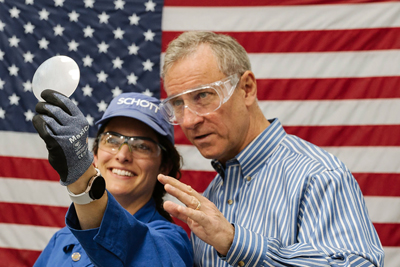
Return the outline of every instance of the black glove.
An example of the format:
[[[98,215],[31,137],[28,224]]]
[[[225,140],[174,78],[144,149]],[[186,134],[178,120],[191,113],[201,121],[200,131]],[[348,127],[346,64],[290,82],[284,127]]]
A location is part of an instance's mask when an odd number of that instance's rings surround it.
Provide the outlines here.
[[[41,97],[47,102],[39,102],[36,106],[36,111],[39,115],[35,115],[32,121],[35,128],[41,137],[45,142],[49,153],[48,157],[50,165],[60,174],[60,183],[65,186],[74,182],[83,175],[93,162],[93,155],[88,149],[88,135],[89,125],[86,119],[77,106],[67,97],[53,90],[47,89],[42,92]]]

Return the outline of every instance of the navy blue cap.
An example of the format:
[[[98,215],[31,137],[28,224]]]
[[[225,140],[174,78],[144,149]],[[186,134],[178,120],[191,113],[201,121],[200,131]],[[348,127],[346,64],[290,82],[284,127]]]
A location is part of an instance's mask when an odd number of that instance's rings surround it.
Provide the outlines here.
[[[99,128],[110,119],[114,117],[120,117],[118,116],[133,118],[138,120],[144,123],[163,136],[166,136],[174,145],[174,130],[173,125],[169,124],[163,117],[159,108],[160,100],[140,93],[123,93],[113,99],[100,120],[96,122]]]

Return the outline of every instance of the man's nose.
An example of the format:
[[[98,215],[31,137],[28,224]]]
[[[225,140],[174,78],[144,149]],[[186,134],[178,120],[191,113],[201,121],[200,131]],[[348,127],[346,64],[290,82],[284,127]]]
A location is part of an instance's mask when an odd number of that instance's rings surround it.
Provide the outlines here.
[[[203,116],[198,115],[195,111],[191,110],[190,107],[186,106],[185,106],[183,119],[181,125],[181,127],[190,128],[192,128],[203,120]]]

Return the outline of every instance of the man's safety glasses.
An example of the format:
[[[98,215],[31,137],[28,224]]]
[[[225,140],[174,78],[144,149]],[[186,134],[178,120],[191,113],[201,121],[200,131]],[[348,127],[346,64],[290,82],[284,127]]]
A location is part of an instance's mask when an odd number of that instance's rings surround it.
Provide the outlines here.
[[[169,123],[174,125],[183,123],[184,118],[184,112],[186,108],[195,114],[201,116],[206,115],[220,108],[222,104],[229,100],[240,79],[240,74],[234,74],[219,81],[194,88],[173,96],[169,97],[162,101],[160,108],[164,116]]]
[[[162,145],[147,137],[135,136],[125,136],[115,132],[109,131],[103,133],[98,136],[98,148],[109,153],[113,154],[117,154],[118,152],[124,144],[128,145],[129,150],[135,158],[151,158],[156,157],[160,155],[161,149],[165,151],[166,150]]]

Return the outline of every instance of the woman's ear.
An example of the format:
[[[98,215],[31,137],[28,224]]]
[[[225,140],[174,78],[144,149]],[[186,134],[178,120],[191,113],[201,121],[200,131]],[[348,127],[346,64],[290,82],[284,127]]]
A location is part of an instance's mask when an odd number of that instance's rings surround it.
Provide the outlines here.
[[[245,104],[250,107],[257,99],[257,85],[255,77],[253,72],[249,71],[246,71],[241,77],[240,84],[241,82],[241,89],[243,89],[245,94],[244,95]]]
[[[97,155],[94,155],[94,160],[93,164],[97,169],[97,163],[98,159]]]

